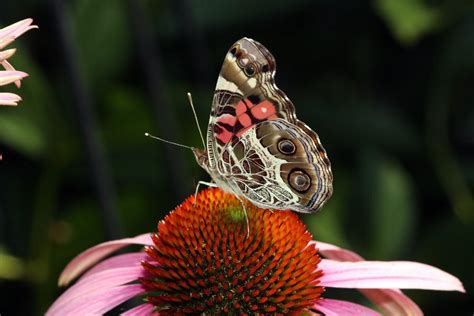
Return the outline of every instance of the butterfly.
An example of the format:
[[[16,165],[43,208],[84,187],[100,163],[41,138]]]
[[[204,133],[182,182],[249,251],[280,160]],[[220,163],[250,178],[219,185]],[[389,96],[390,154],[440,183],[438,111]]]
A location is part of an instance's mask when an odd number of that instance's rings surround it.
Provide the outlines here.
[[[276,86],[274,81],[276,66],[274,57],[261,43],[248,38],[242,38],[232,45],[225,57],[216,85],[207,132],[206,148],[202,149],[193,148],[194,155],[199,165],[207,171],[216,186],[237,196],[248,200],[258,207],[276,209],[287,209],[304,213],[313,213],[320,209],[333,193],[331,164],[317,134],[309,127],[296,117],[294,106],[285,93]]]

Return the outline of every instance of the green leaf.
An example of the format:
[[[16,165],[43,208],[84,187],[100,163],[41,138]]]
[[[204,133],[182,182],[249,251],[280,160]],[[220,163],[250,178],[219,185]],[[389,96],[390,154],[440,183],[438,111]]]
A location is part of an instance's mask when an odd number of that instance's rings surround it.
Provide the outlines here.
[[[26,117],[17,115],[6,115],[9,114],[15,114],[13,113],[1,113],[0,120],[0,141],[6,144],[28,156],[38,157],[43,151],[46,146],[44,137],[39,127]],[[10,109],[14,111],[18,109]]]
[[[375,0],[375,8],[377,12],[386,22],[396,38],[403,44],[407,45],[412,44],[428,33],[429,33],[438,28],[441,24],[441,16],[440,11],[436,8],[431,7],[424,3],[423,0]]]
[[[100,1],[82,0],[76,2],[73,11],[73,23],[74,27],[75,43],[78,53],[78,57],[85,72],[87,79],[92,83],[92,87],[100,89],[97,85],[101,83],[107,84],[109,79],[118,76],[129,59],[130,45],[129,23],[127,17],[127,10],[124,8],[126,2],[110,0]]]
[[[417,215],[417,210],[414,195],[413,184],[409,176],[400,164],[396,161],[381,157],[374,166],[375,170],[374,188],[371,211],[372,223],[373,249],[374,257],[379,258],[391,258],[395,257],[403,251],[407,246],[412,238],[414,230],[414,222]]]
[[[7,253],[0,247],[0,279],[8,279],[12,280],[21,278],[25,272],[25,265],[23,261],[19,258],[13,256]]]

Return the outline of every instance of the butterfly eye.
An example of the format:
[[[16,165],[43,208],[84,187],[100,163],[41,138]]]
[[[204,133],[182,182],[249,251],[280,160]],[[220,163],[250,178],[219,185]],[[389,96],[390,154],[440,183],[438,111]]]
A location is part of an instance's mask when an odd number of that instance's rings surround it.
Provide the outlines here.
[[[248,64],[244,69],[245,74],[250,77],[254,75],[256,70],[255,66],[252,64]]]
[[[289,155],[294,154],[296,150],[296,148],[293,142],[289,140],[285,139],[278,141],[278,149],[282,154]]]
[[[307,191],[310,187],[311,183],[311,179],[310,178],[304,171],[300,170],[295,170],[290,173],[289,178],[289,183],[292,188],[299,192],[303,192]]]

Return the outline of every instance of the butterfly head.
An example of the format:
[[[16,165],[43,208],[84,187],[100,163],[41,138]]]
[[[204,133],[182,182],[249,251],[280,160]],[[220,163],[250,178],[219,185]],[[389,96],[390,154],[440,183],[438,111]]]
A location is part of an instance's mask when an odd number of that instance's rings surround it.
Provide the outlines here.
[[[196,160],[199,165],[209,173],[209,160],[207,152],[205,149],[197,148],[193,148],[192,150],[194,154]]]

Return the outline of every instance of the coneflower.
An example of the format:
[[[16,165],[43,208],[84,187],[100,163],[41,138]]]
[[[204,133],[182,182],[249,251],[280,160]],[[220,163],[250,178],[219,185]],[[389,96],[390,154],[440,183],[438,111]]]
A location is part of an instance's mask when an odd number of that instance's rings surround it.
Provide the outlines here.
[[[88,249],[70,262],[60,277],[59,284],[63,286],[68,284],[82,273],[87,271],[76,283],[62,294],[47,311],[47,315],[71,315],[102,314],[133,298],[142,297],[143,303],[121,312],[125,315],[232,314],[240,315],[267,314],[379,315],[375,310],[347,301],[324,298],[325,288],[357,288],[385,313],[401,315],[423,315],[415,303],[398,289],[427,289],[465,292],[461,282],[455,277],[432,266],[414,262],[395,262],[365,261],[355,253],[332,245],[312,240],[312,236],[297,215],[289,211],[277,211],[258,208],[250,204],[246,205],[251,234],[247,237],[247,229],[242,206],[236,197],[213,187],[198,193],[196,201],[191,197],[169,214],[158,225],[158,233],[141,235],[137,237],[107,242]],[[129,244],[145,245],[144,251],[118,255],[99,262],[113,252]]]

